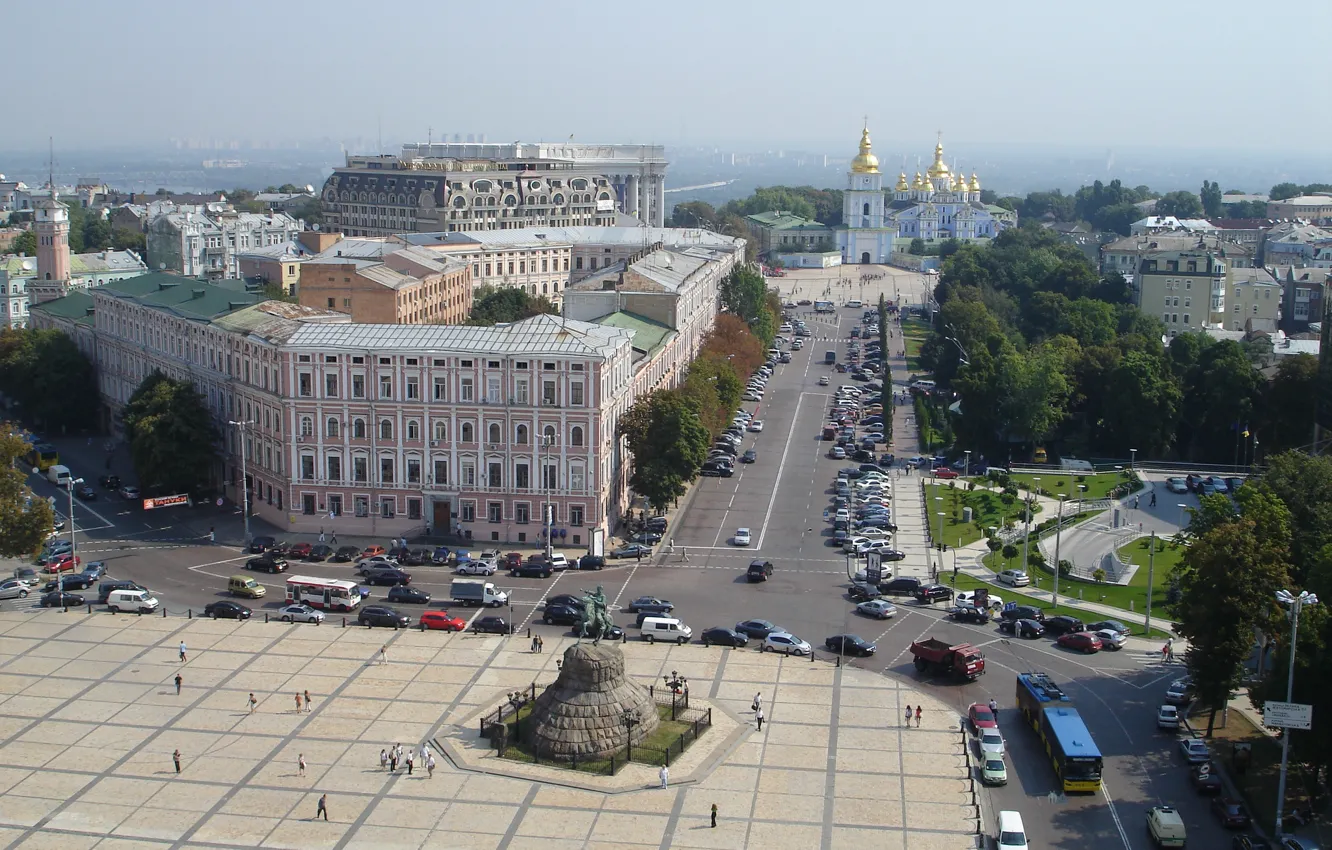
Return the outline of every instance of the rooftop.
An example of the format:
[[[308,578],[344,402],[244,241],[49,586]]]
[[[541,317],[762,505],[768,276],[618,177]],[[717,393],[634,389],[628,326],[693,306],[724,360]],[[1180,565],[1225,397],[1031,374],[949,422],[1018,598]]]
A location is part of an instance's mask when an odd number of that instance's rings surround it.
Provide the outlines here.
[[[394,239],[421,246],[455,243],[469,239],[480,245],[491,246],[517,246],[540,242],[548,242],[613,246],[644,247],[657,243],[669,248],[684,247],[694,245],[733,248],[743,244],[745,240],[698,228],[578,226],[458,232],[406,233],[396,235]]]
[[[135,301],[151,308],[162,310],[193,321],[211,321],[228,313],[266,300],[265,296],[255,293],[247,293],[243,280],[223,280],[211,283],[164,272],[157,272],[121,280],[112,281],[96,289],[97,293]]]
[[[581,356],[609,360],[620,347],[632,345],[633,332],[623,329],[547,315],[540,315],[518,322],[485,327],[445,325],[348,324],[304,324],[286,341],[290,347],[322,350],[351,349],[362,351],[404,350],[427,353]]]
[[[637,314],[625,311],[618,311],[596,319],[595,323],[609,327],[624,329],[632,332],[632,346],[635,351],[647,354],[657,349],[671,336],[675,333],[670,327]]]
[[[770,211],[746,216],[747,220],[760,226],[777,230],[802,230],[806,229],[829,230],[828,226],[814,220],[808,219],[787,211]]]
[[[348,324],[352,321],[348,314],[274,300],[270,300],[239,309],[213,321],[214,325],[224,330],[254,337],[270,344],[282,344],[288,341],[294,333],[307,322]]]
[[[608,281],[615,281],[615,290],[631,292],[679,292],[693,274],[715,258],[709,248],[692,248],[677,250],[662,248],[648,254],[627,267],[623,261],[610,266],[571,285],[567,289],[578,291],[592,291],[605,289]],[[629,272],[648,282],[649,286],[629,278]]]
[[[90,326],[94,324],[93,312],[94,308],[94,301],[91,295],[82,290],[72,290],[66,295],[56,299],[31,306],[30,312],[41,311],[57,317],[70,319]]]
[[[1280,201],[1272,201],[1272,203],[1277,203],[1298,206],[1306,206],[1310,207],[1325,206],[1332,206],[1332,194],[1315,194],[1313,195],[1304,195],[1291,198]]]
[[[1215,251],[1226,257],[1239,256],[1252,256],[1252,249],[1231,241],[1222,239],[1213,234],[1167,233],[1122,237],[1101,247],[1104,252],[1129,252],[1146,254],[1193,251]]]

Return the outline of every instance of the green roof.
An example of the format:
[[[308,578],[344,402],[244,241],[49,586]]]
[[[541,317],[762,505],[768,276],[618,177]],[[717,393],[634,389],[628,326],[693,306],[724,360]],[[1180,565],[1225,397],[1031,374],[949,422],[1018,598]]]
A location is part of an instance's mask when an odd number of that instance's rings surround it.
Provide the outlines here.
[[[829,230],[828,226],[813,220],[807,219],[789,212],[781,211],[771,211],[747,216],[747,220],[751,221],[761,226],[777,230],[803,230],[808,229],[825,231]]]
[[[100,291],[131,299],[150,307],[161,309],[191,320],[207,321],[268,299],[263,294],[246,292],[244,280],[227,280],[208,282],[163,272],[158,272],[127,279],[112,281],[98,288]]]
[[[60,298],[31,306],[31,311],[41,311],[57,317],[70,319],[91,326],[94,322],[93,310],[94,306],[93,298],[86,291],[75,290]]]
[[[674,331],[668,326],[634,313],[618,311],[594,320],[598,324],[628,330],[633,333],[632,349],[647,353],[659,348]]]

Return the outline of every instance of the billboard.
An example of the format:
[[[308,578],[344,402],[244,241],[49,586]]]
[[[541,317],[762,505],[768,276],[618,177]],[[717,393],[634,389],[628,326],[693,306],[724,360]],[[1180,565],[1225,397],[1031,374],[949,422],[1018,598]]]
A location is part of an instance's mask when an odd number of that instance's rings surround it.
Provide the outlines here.
[[[159,508],[190,504],[189,496],[185,494],[143,499],[143,510],[149,510]]]

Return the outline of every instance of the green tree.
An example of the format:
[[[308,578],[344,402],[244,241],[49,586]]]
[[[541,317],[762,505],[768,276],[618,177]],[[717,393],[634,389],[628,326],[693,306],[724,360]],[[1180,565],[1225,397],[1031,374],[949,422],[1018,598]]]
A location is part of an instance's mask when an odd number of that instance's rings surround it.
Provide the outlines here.
[[[1308,581],[1310,572],[1323,549],[1332,543],[1332,459],[1325,456],[1310,456],[1300,452],[1289,451],[1267,457],[1267,469],[1260,478],[1245,485],[1237,495],[1249,498],[1245,491],[1251,489],[1269,493],[1283,504],[1291,516],[1291,546],[1294,582],[1303,587]]]
[[[1203,214],[1202,204],[1198,196],[1186,191],[1169,192],[1156,201],[1155,214],[1161,216],[1174,216],[1178,218],[1197,218]]]
[[[190,383],[173,379],[155,371],[143,380],[126,405],[123,415],[131,455],[140,484],[148,494],[196,493],[208,488],[218,458],[217,449],[218,434],[204,399]]]
[[[1159,457],[1171,446],[1177,430],[1182,394],[1179,384],[1161,355],[1131,350],[1123,356],[1107,377],[1100,421],[1094,423],[1093,431],[1101,451],[1117,457],[1127,455],[1130,449],[1137,448],[1142,458]]]
[[[722,282],[719,295],[723,308],[739,317],[748,323],[755,319],[764,305],[765,293],[764,279],[758,271],[746,264],[735,266]]]
[[[919,237],[911,239],[908,249],[908,253],[915,256],[923,256],[926,251],[926,246],[924,240]]]
[[[90,252],[104,250],[112,245],[112,229],[109,221],[97,213],[84,216],[83,237],[83,244],[86,251]]]
[[[1266,387],[1265,396],[1263,429],[1269,451],[1281,451],[1311,443],[1318,396],[1318,358],[1307,353],[1284,357],[1278,362],[1274,376]]]
[[[1267,217],[1266,208],[1266,203],[1259,201],[1240,201],[1224,204],[1224,213],[1227,217],[1239,219],[1253,218],[1262,219]]]
[[[36,235],[34,231],[29,229],[24,231],[17,236],[13,242],[10,249],[14,254],[29,256],[36,256],[37,244]]]
[[[689,201],[676,204],[672,211],[671,227],[684,228],[689,227],[693,228],[702,227],[711,229],[715,227],[717,219],[717,211],[712,205],[702,201]]]
[[[1269,199],[1275,201],[1285,200],[1297,196],[1301,194],[1301,186],[1290,182],[1283,182],[1273,186],[1269,192]]]
[[[0,390],[17,401],[25,416],[42,427],[63,432],[69,429],[83,430],[98,420],[96,413],[98,394],[93,365],[69,337],[58,331],[30,329],[7,329],[0,331]],[[71,403],[71,400],[85,400],[87,403]]]
[[[634,456],[634,470],[629,483],[637,493],[647,498],[655,508],[665,507],[683,495],[689,481],[694,479],[706,457],[710,436],[689,402],[675,391],[655,391],[637,401],[620,421],[619,434],[625,437]]]
[[[1208,217],[1222,216],[1222,195],[1218,183],[1204,180],[1199,197],[1204,212]]]
[[[744,384],[729,360],[712,354],[703,353],[690,364],[684,381],[680,387],[681,396],[692,404],[701,421],[712,435],[719,433],[728,425],[741,400]]]
[[[1009,434],[1020,438],[1025,442],[1035,442],[1045,439],[1066,417],[1070,387],[1065,376],[1066,361],[1057,349],[1048,344],[1024,353],[1013,352],[1000,359],[999,378],[1001,392],[1004,398],[1001,408],[1002,421]]]
[[[521,287],[500,287],[484,285],[477,289],[473,296],[473,304],[467,324],[478,326],[490,326],[499,323],[513,322],[543,314],[557,314],[558,310],[543,296],[532,296]]]
[[[10,558],[28,558],[37,553],[54,524],[54,512],[47,500],[33,493],[27,482],[25,457],[30,447],[26,438],[20,436],[18,429],[13,423],[0,423],[0,556]]]
[[[1233,689],[1240,684],[1244,662],[1251,653],[1255,628],[1268,626],[1273,614],[1275,592],[1287,583],[1287,564],[1279,543],[1261,540],[1254,521],[1241,517],[1219,525],[1194,540],[1174,573],[1182,594],[1176,610],[1180,633],[1190,640],[1186,659],[1202,704],[1210,708],[1207,735],[1212,735],[1216,710],[1225,706]]]
[[[144,233],[126,228],[114,228],[111,235],[111,245],[114,250],[121,251],[134,251],[142,258],[146,258],[146,238]]]

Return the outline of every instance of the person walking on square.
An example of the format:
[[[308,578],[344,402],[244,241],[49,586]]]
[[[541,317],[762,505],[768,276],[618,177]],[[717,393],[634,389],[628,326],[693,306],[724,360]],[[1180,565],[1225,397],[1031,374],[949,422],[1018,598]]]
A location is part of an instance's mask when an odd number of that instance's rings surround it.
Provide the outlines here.
[[[298,691],[295,695],[295,703],[296,707],[295,710],[297,714],[301,713],[302,709],[302,699],[301,695]]]
[[[379,652],[380,664],[388,664],[386,650],[387,650],[386,644],[381,646]]]
[[[761,732],[764,720],[764,715],[761,707],[756,713],[757,727],[759,732]]]
[[[177,674],[174,679],[176,694],[180,696],[182,684],[182,676],[179,674]]]
[[[997,702],[994,698],[990,698],[988,706],[995,720],[997,723],[997,716],[998,706]]]
[[[436,764],[432,754],[427,753],[426,764],[429,778],[433,778],[433,774]]]
[[[186,662],[187,658],[187,649],[185,641],[181,641],[179,645],[179,659],[182,663]]]
[[[752,703],[752,710],[756,713],[761,710],[762,700],[761,693],[756,693]]]
[[[414,764],[414,757],[412,752],[408,751],[405,759],[408,775],[412,775]]]
[[[389,766],[389,756],[386,748],[381,750],[380,759],[381,769],[388,772]]]
[[[537,637],[537,643],[538,653],[544,653],[544,640],[539,634]]]
[[[181,754],[178,748],[174,750],[172,757],[176,774],[181,773]]]
[[[253,692],[250,692],[248,701],[249,707],[249,712],[251,715],[254,713],[257,706],[257,700]]]
[[[912,708],[908,703],[905,708],[905,725],[909,727],[911,722],[912,714]]]
[[[1157,501],[1157,496],[1154,490],[1149,501],[1149,507],[1156,507]]]
[[[327,794],[321,794],[318,803],[315,819],[318,819],[321,813],[326,822],[328,821],[327,804]]]
[[[667,766],[663,764],[659,771],[660,788],[664,790],[668,788],[669,770]]]
[[[916,726],[919,727],[921,722],[922,713],[922,709],[921,705],[916,705],[915,712]]]
[[[302,753],[298,757],[298,775],[304,777],[306,774],[306,762]]]
[[[331,545],[336,546],[337,544],[337,537],[336,532],[333,532],[330,539]]]
[[[398,757],[395,749],[390,751],[389,757],[390,773],[396,773],[398,766]]]
[[[310,693],[307,688],[304,692],[304,696],[305,710],[308,713],[311,709],[311,700]]]
[[[715,829],[717,824],[717,818],[718,810],[717,806],[714,802],[711,806],[711,828]]]
[[[324,529],[321,527],[319,535],[319,543],[322,544],[326,543]]]

